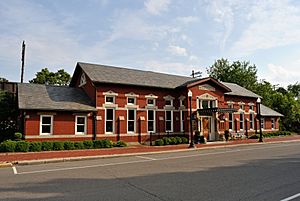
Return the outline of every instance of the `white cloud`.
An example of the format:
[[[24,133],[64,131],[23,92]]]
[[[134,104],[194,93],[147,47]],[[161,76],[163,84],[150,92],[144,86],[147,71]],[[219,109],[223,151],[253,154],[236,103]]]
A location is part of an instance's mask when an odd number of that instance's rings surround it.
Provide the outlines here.
[[[166,50],[169,52],[174,55],[183,56],[188,56],[187,50],[185,48],[173,45],[169,45],[168,49]]]
[[[241,36],[233,45],[230,51],[230,54],[240,56],[244,56],[249,55],[253,53],[258,50],[266,49],[298,43],[300,43],[300,7],[293,4],[289,1],[276,0],[278,1],[260,1],[255,4],[249,10],[248,18],[251,20],[250,24],[243,32]]]
[[[5,24],[6,31],[0,31],[0,55],[4,55],[4,63],[8,65],[3,69],[7,75],[8,79],[12,81],[17,81],[15,73],[19,72],[21,44],[24,39],[26,42],[25,69],[25,81],[33,78],[35,73],[43,68],[47,67],[51,70],[55,71],[60,68],[64,68],[67,72],[72,73],[74,69],[75,62],[84,60],[87,61],[93,56],[97,54],[97,58],[104,57],[105,53],[104,49],[100,47],[97,43],[90,46],[82,46],[82,45],[77,34],[71,34],[69,29],[75,21],[73,20],[69,20],[72,16],[66,16],[58,21],[55,18],[51,12],[41,5],[28,2],[21,3],[11,1],[9,5],[4,2],[0,3],[0,18],[2,19],[1,26]]]
[[[167,62],[155,60],[151,60],[149,61],[144,62],[146,63],[141,64],[146,67],[145,70],[149,70],[151,71],[167,73],[171,74],[175,74],[183,76],[188,76],[191,74],[193,67],[194,66],[185,63],[177,62]]]
[[[160,13],[168,10],[168,7],[170,3],[170,0],[149,0],[144,3],[146,9],[150,14],[155,15],[159,15]]]
[[[285,87],[290,84],[293,84],[299,81],[300,73],[297,67],[296,66],[292,66],[286,67],[287,66],[276,65],[271,63],[267,65],[267,70],[264,74],[263,76],[266,81],[268,81],[273,84],[278,84]]]
[[[187,24],[191,23],[196,22],[200,19],[199,18],[195,16],[187,16],[183,17],[178,17],[177,20],[182,23]]]

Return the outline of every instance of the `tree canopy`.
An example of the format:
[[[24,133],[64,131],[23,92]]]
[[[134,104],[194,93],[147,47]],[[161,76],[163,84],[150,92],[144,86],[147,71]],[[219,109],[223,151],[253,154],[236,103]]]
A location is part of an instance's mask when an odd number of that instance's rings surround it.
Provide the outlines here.
[[[222,58],[220,59],[215,61],[215,62],[211,67],[207,69],[207,73],[208,73],[210,77],[212,77],[221,81],[235,83],[248,89],[252,89],[252,88],[257,81],[257,70],[255,65],[250,63],[249,61],[235,61],[231,63],[226,59]]]
[[[69,84],[71,80],[71,76],[67,72],[62,69],[61,69],[56,72],[52,72],[47,69],[49,68],[45,68],[38,72],[36,73],[36,77],[28,82],[33,83],[41,84],[54,85],[60,85],[60,86]]]
[[[8,82],[8,80],[6,78],[0,77],[0,82]]]
[[[231,63],[226,59],[222,59],[216,60],[214,64],[207,69],[209,76],[221,81],[235,83],[248,89],[261,96],[263,104],[271,108],[284,115],[281,122],[281,128],[285,130],[300,132],[300,83],[291,84],[286,88],[276,86],[265,80],[257,81],[257,71],[256,66],[251,64],[247,61],[235,61]]]

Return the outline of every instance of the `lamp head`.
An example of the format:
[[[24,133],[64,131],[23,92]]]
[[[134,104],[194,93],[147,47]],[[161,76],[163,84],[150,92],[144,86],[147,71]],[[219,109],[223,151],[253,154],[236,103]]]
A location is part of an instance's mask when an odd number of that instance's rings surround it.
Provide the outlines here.
[[[192,91],[190,89],[188,92],[188,97],[192,97]]]
[[[257,99],[257,103],[261,103],[261,100],[259,96]]]

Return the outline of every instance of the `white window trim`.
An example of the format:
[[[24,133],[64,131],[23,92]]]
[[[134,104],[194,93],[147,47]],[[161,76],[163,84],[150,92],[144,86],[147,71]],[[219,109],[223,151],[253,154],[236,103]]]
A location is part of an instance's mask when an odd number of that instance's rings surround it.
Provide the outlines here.
[[[234,118],[234,113],[229,113],[229,115],[232,115],[232,119],[231,121],[229,117],[228,119],[229,125],[227,126],[231,127],[229,126],[231,122],[232,124],[232,129],[229,129],[229,131],[233,131],[235,126],[234,123],[235,125]]]
[[[136,131],[136,109],[128,109],[127,112],[127,133],[135,133]],[[129,116],[129,110],[133,110],[134,112],[134,120],[129,120],[132,121],[134,122],[134,131],[130,131],[128,130]]]
[[[249,126],[250,128],[248,129],[253,130],[254,130],[255,127],[255,123],[254,112],[250,112],[251,115],[252,113],[252,119],[251,119],[249,114]],[[251,126],[251,121],[252,123],[252,129]]]
[[[84,73],[83,72],[80,78],[80,80],[79,87],[80,87],[86,84],[86,77]]]
[[[165,103],[165,107],[173,107],[174,103],[174,101],[173,101],[175,98],[169,95],[162,98],[166,101],[164,102],[169,101],[170,101],[170,105],[166,105]]]
[[[156,131],[156,111],[152,109],[150,109],[148,110],[147,111],[147,129],[148,133],[153,132],[155,133]],[[148,128],[149,117],[148,112],[150,110],[153,111],[153,131],[150,131],[148,130],[149,126]]]
[[[133,106],[131,105],[136,105],[137,99],[136,97],[127,97],[127,105]],[[134,99],[134,103],[129,103],[128,100],[130,98]]]
[[[183,132],[184,132],[184,123],[185,119],[182,117],[182,113],[184,113],[184,110],[180,110],[180,131]]]
[[[40,115],[40,135],[52,135],[53,133],[53,115]],[[51,133],[42,133],[42,125],[43,125],[45,124],[43,124],[42,123],[42,118],[45,117],[51,117],[50,132]],[[46,124],[45,125],[49,125],[50,124]]]
[[[245,126],[245,113],[244,112],[240,112],[239,115],[240,122],[239,120],[240,124],[240,131],[243,131]],[[241,121],[242,123],[243,128],[241,128]],[[241,118],[241,114],[243,118],[242,117],[242,122],[241,120],[240,116]]]
[[[78,135],[85,135],[87,132],[87,116],[77,115],[75,117],[75,134]],[[77,117],[83,117],[84,119],[84,132],[78,132],[77,129]],[[82,125],[81,123],[80,125]]]
[[[152,98],[148,98],[146,99],[147,103],[147,106],[156,106],[156,99]],[[148,100],[153,100],[153,104],[148,104]]]
[[[173,132],[173,111],[171,110],[166,110],[165,113],[165,131],[168,132]],[[167,130],[166,128],[167,122],[167,112],[170,111],[171,113],[171,121],[170,119],[171,123],[171,130]]]
[[[113,108],[105,108],[105,124],[104,131],[105,129],[105,134],[114,134],[115,128],[115,109]],[[107,132],[106,130],[107,116],[107,111],[108,109],[112,109],[113,110],[113,114],[112,127],[112,129],[113,127],[112,132]],[[111,121],[110,119],[109,121]]]
[[[272,130],[276,129],[276,127],[275,118],[271,118],[271,128]]]

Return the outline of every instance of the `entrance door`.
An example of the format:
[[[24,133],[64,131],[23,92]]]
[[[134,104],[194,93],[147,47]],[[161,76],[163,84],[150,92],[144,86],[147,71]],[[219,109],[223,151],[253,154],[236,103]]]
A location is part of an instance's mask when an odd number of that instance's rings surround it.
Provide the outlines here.
[[[208,140],[210,140],[209,137],[210,131],[211,121],[211,117],[202,117],[203,133],[204,137]]]

